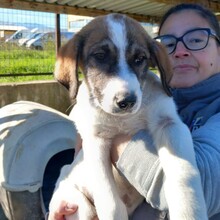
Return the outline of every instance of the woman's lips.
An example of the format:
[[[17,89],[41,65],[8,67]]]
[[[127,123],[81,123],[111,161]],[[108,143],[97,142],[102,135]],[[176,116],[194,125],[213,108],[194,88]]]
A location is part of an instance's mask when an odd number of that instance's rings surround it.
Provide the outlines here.
[[[173,67],[174,72],[175,71],[180,71],[183,72],[181,71],[195,70],[196,69],[195,66],[186,64],[180,64]]]

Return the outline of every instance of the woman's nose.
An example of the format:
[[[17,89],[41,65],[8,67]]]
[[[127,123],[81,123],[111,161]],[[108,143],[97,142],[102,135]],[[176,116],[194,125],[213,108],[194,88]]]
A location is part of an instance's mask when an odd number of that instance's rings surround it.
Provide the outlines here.
[[[177,42],[176,48],[173,54],[176,58],[179,58],[189,56],[190,52],[185,46],[183,43],[184,42]]]

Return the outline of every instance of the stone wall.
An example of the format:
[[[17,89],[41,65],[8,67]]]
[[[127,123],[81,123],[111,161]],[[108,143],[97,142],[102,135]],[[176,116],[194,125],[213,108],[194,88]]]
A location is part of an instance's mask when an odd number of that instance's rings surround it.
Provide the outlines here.
[[[40,103],[53,108],[66,114],[69,114],[71,103],[69,97],[69,95],[67,89],[55,81],[51,80],[53,81],[36,81],[20,83],[14,83],[0,84],[0,107],[2,107],[8,104],[10,104],[17,101],[24,100],[36,102]]]

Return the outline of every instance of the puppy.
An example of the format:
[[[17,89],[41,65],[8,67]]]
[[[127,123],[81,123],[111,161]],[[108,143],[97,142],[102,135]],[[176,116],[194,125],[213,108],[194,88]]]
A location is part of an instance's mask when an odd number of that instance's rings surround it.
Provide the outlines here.
[[[113,138],[119,134],[133,135],[143,128],[152,136],[165,176],[165,194],[171,220],[204,220],[208,219],[202,190],[200,176],[196,164],[191,135],[188,129],[179,118],[173,101],[170,95],[168,84],[172,76],[167,55],[163,47],[149,36],[137,21],[120,14],[111,14],[96,18],[87,25],[79,32],[61,49],[56,62],[55,77],[69,89],[71,98],[76,99],[76,103],[70,115],[76,125],[77,129],[83,140],[83,150],[72,165],[63,168],[50,205],[50,211],[56,210],[62,199],[68,202],[78,204],[79,208],[76,214],[68,217],[68,219],[81,219],[91,220],[96,214],[100,220],[127,220],[129,215],[143,199],[121,176],[116,173],[114,179],[110,157],[110,151]],[[161,80],[153,73],[148,70],[152,64],[156,65],[161,75]],[[79,67],[85,77],[78,91],[78,73]]]

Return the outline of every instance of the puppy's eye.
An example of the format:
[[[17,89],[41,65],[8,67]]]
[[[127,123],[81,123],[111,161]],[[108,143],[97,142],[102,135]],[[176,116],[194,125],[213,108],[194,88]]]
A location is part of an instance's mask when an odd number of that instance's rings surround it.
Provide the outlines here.
[[[145,55],[142,55],[135,57],[134,62],[136,65],[139,65],[143,63],[147,58]]]
[[[106,55],[104,52],[98,52],[93,54],[94,58],[101,61],[105,59]]]

